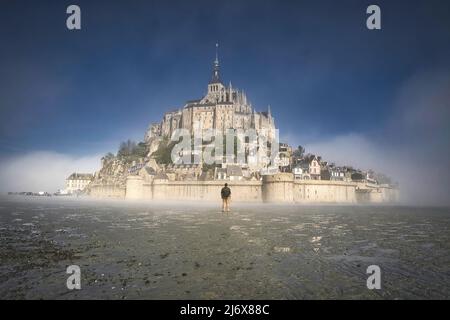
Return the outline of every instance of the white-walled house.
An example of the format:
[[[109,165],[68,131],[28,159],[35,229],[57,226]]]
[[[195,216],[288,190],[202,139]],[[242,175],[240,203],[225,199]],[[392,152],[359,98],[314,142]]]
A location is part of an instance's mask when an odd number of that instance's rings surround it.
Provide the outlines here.
[[[313,156],[309,161],[309,173],[312,180],[320,180],[321,178],[321,171],[320,160],[315,156]]]
[[[66,191],[69,193],[74,193],[82,191],[87,187],[92,180],[93,179],[93,175],[92,174],[80,173],[72,173],[66,180]]]
[[[330,166],[329,171],[330,169],[330,180],[339,181],[344,181],[345,179],[345,171],[343,168],[339,167]]]
[[[297,166],[293,168],[294,179],[299,180],[310,180],[311,178],[310,174],[309,173],[309,167],[307,166],[297,165]]]

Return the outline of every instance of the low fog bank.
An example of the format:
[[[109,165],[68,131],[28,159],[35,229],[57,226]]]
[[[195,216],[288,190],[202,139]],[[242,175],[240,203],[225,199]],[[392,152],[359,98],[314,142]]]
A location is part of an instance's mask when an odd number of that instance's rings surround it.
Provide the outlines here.
[[[408,204],[417,205],[450,205],[450,175],[449,171],[450,157],[450,71],[442,71],[435,72],[427,72],[416,75],[409,79],[399,91],[392,108],[392,115],[388,122],[371,135],[355,133],[338,136],[328,140],[321,140],[305,145],[306,150],[311,153],[320,154],[326,159],[340,165],[348,164],[363,169],[373,169],[389,175],[400,184],[401,201]]]
[[[0,159],[0,193],[27,191],[36,192],[41,191],[54,192],[61,188],[65,188],[65,180],[72,172],[93,173],[99,169],[101,155],[96,155],[79,157],[53,152],[41,151],[39,152],[32,152],[22,155]]]
[[[17,204],[24,205],[28,203],[34,206],[36,205],[63,208],[94,208],[103,210],[116,209],[157,210],[153,212],[170,213],[176,213],[185,212],[194,213],[196,209],[201,210],[212,210],[212,212],[222,213],[222,201],[219,193],[216,201],[192,200],[163,200],[135,199],[109,198],[99,198],[87,196],[74,197],[64,196],[43,197],[35,196],[7,195],[0,195],[0,203],[4,206],[9,204],[13,205]],[[289,211],[293,210],[301,214],[304,209],[311,208],[348,207],[398,207],[398,205],[389,203],[373,204],[363,203],[359,204],[351,203],[275,203],[253,202],[237,202],[231,201],[231,214],[245,212],[245,210],[254,208],[257,209],[272,210],[273,213]]]

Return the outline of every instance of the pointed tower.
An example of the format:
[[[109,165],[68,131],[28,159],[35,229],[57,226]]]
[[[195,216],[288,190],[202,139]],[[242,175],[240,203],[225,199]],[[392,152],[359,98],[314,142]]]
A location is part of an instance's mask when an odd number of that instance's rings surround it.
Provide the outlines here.
[[[217,42],[216,45],[216,54],[213,66],[213,70],[212,77],[210,83],[221,83],[220,74],[220,66],[218,56],[218,48],[219,44]]]
[[[210,81],[208,85],[208,94],[214,97],[216,101],[219,101],[221,92],[224,87],[221,80],[220,75],[220,66],[218,56],[218,48],[219,44],[217,42],[216,45],[216,54],[213,66],[212,76]]]

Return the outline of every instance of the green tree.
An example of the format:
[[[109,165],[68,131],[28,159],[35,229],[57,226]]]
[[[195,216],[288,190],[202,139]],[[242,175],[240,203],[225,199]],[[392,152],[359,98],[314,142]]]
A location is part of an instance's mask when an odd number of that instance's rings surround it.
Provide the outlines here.
[[[147,156],[148,152],[148,149],[146,144],[142,142],[139,142],[136,147],[135,147],[133,151],[133,155],[143,158]]]
[[[165,136],[159,145],[158,148],[152,155],[158,163],[163,164],[172,164],[171,154],[176,142],[172,141],[171,141],[166,137]]]
[[[115,157],[113,153],[109,152],[103,157],[104,159],[105,160],[109,162],[110,161]]]
[[[305,152],[305,148],[300,145],[299,145],[297,149],[295,151],[294,149],[293,155],[294,157],[299,159],[303,158]]]
[[[123,142],[120,144],[117,156],[121,158],[126,157],[132,155],[136,147],[136,143],[133,141],[129,139],[125,142]]]
[[[129,163],[133,161],[137,161],[147,156],[148,152],[148,148],[146,144],[142,142],[137,143],[131,140],[127,140],[127,141],[121,143],[118,150],[117,157],[123,161],[127,163]]]

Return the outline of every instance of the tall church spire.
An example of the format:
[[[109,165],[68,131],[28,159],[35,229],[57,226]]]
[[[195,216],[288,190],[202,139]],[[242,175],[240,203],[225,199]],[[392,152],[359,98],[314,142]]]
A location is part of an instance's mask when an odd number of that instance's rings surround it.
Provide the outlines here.
[[[218,55],[218,49],[219,45],[220,44],[216,43],[216,55],[215,64],[219,65],[217,64],[219,64]]]
[[[215,60],[213,66],[213,71],[212,78],[210,82],[211,83],[221,83],[221,81],[219,71],[220,68],[219,67],[218,50],[219,45],[220,44],[216,43],[216,55]]]

